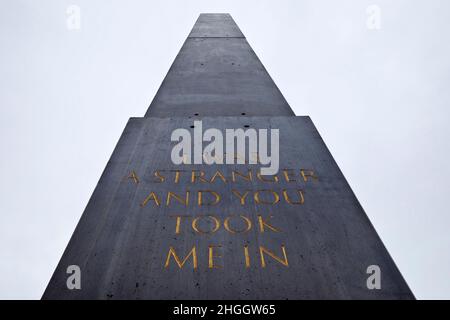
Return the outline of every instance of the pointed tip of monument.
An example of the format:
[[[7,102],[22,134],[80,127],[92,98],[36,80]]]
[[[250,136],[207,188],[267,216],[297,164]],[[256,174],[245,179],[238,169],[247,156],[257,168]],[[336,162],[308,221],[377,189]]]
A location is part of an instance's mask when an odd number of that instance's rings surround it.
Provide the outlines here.
[[[220,37],[239,38],[244,38],[243,34],[229,13],[200,13],[200,14],[189,36],[191,38],[216,38]]]

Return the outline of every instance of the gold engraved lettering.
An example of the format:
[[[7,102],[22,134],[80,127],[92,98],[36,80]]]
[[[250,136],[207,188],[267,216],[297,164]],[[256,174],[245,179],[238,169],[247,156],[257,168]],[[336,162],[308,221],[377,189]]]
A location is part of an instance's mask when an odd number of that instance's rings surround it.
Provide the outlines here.
[[[292,171],[294,170],[290,169],[284,169],[282,170],[285,178],[286,182],[293,182],[297,181],[293,178],[294,173]]]
[[[180,179],[180,172],[179,170],[175,170],[175,174],[174,181],[175,184],[178,184]]]
[[[245,205],[245,201],[247,194],[248,196],[249,191],[247,191],[242,195],[236,190],[232,190],[232,193],[236,195],[240,200],[240,204],[243,205]]]
[[[193,268],[197,270],[197,258],[196,249],[194,245],[191,250],[187,256],[185,257],[183,261],[180,260],[176,253],[174,248],[170,247],[168,255],[165,263],[165,267],[166,269],[169,265],[170,261],[170,257],[172,256],[179,267],[181,269],[184,265],[190,256],[192,256],[193,264]]]
[[[259,190],[254,193],[254,199],[257,204],[269,204],[273,205],[279,202],[279,196],[275,191],[271,190]],[[272,194],[274,198],[275,199],[271,202],[270,202],[263,200],[260,199],[260,193],[262,192],[268,192]]]
[[[198,191],[198,204],[199,206],[206,205],[215,205],[220,202],[221,199],[219,194],[214,191],[208,190],[204,190],[202,191]],[[207,203],[204,202],[203,198],[203,193],[208,193],[214,196],[215,198],[216,199],[211,202]]]
[[[316,181],[318,180],[318,178],[315,174],[313,170],[304,169],[300,169],[300,172],[302,176],[304,181],[306,182],[308,181],[308,177],[311,178]]]
[[[242,215],[239,216],[244,220],[246,224],[246,228],[242,230],[234,230],[230,228],[229,223],[231,216],[224,219],[224,227],[228,232],[233,233],[240,233],[247,232],[251,229],[252,225],[251,220],[248,218]]]
[[[218,172],[217,170],[211,179],[210,181],[212,184],[215,180],[217,176],[218,177],[225,183],[227,183],[226,179],[220,171],[218,169]]]
[[[199,179],[202,182],[208,183],[208,182],[204,177],[205,173],[202,171],[192,170],[191,175],[191,182],[194,183]]]
[[[206,215],[208,216],[199,216],[193,219],[192,224],[192,228],[198,233],[203,234],[207,234],[214,233],[219,229],[220,225],[220,221],[215,217],[211,215]],[[200,230],[198,227],[198,220],[202,218],[207,218],[211,219],[214,223],[214,227],[212,230],[208,231]]]
[[[232,181],[235,182],[236,182],[236,176],[238,176],[247,181],[251,182],[252,180],[252,171],[249,169],[247,173],[247,175],[245,175],[242,173],[238,171],[233,170],[232,173]]]
[[[246,268],[249,268],[250,266],[250,258],[248,249],[248,245],[244,245],[244,250],[245,264]]]
[[[264,219],[261,215],[258,215],[258,220],[260,228],[260,233],[264,233],[266,226],[269,230],[270,229],[275,232],[280,232],[280,230],[279,230],[272,225],[269,224],[268,221],[270,218],[274,218],[271,216],[269,216]]]
[[[214,258],[221,258],[222,256],[214,254],[214,248],[221,248],[221,246],[219,245],[217,246],[209,245],[209,253],[208,266],[210,269],[217,268],[221,268],[221,266],[219,265],[214,264]]]
[[[149,202],[147,201],[153,200],[156,205],[159,206],[160,204],[160,200],[159,200],[157,195],[153,192],[152,191],[140,205],[142,207],[143,207]]]
[[[130,175],[126,178],[131,179],[132,179],[135,184],[139,184],[140,181],[135,171],[131,171]]]
[[[189,191],[186,191],[186,195],[184,200],[181,196],[180,196],[170,191],[168,191],[166,201],[166,206],[169,206],[170,204],[170,199],[173,198],[182,204],[183,204],[186,206],[188,206],[189,202]]]
[[[278,182],[278,180],[279,180],[277,175],[275,175],[273,176],[273,180],[271,180],[265,178],[270,176],[266,176],[260,175],[262,174],[258,171],[257,173],[257,177],[260,181],[265,182]]]
[[[304,198],[303,191],[301,190],[297,190],[299,196],[299,200],[295,202],[293,202],[289,197],[287,192],[288,191],[283,189],[283,194],[285,199],[287,203],[292,204],[303,204],[304,202]]]
[[[159,171],[157,169],[154,173],[154,175],[157,179],[158,178],[159,181],[154,181],[160,183],[161,183],[165,181],[165,177],[161,175]]]
[[[261,265],[264,269],[266,267],[266,263],[265,261],[264,254],[266,254],[271,257],[278,262],[283,265],[287,267],[289,266],[288,264],[288,260],[286,252],[285,247],[284,245],[281,245],[281,249],[283,254],[284,259],[281,258],[275,255],[275,254],[264,247],[262,246],[259,247],[260,251]]]
[[[175,234],[179,234],[181,233],[180,228],[182,217],[188,218],[192,216],[188,215],[184,215],[172,216],[172,215],[169,217],[175,217],[176,219],[176,221]]]

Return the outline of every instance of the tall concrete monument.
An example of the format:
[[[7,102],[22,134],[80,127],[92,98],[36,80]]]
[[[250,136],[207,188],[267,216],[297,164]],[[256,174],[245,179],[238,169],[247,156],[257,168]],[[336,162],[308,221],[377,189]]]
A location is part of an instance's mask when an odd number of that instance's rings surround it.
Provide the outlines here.
[[[43,295],[43,299],[415,299],[309,117],[295,115],[229,14],[201,14],[170,69],[144,117],[130,118],[63,255]],[[279,156],[271,174],[263,174],[269,154]],[[182,140],[193,143],[192,151],[177,154]],[[237,136],[228,133],[244,133],[241,153]],[[258,149],[252,148],[252,138],[258,139]],[[206,151],[214,141],[216,148],[214,153]],[[264,148],[266,141],[278,142]],[[222,158],[218,150],[223,147]]]

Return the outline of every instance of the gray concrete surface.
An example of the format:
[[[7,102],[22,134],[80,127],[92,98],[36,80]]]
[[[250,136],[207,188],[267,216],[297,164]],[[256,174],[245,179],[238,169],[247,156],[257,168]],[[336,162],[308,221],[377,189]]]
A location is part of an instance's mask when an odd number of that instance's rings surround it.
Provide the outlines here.
[[[152,102],[145,116],[172,117],[207,116],[289,116],[294,114],[290,107],[229,14],[208,14],[200,16],[180,51]]]

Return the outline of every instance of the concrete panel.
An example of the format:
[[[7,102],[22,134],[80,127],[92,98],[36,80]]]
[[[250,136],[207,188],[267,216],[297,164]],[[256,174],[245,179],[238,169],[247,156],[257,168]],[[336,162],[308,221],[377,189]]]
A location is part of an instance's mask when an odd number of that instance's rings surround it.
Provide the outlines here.
[[[186,117],[198,114],[202,116],[247,116],[258,115],[271,116],[294,115],[288,104],[275,84],[244,38],[228,38],[224,39],[210,38],[196,38],[187,40],[169,71],[147,112],[146,117],[153,116],[169,116]]]
[[[208,14],[199,17],[189,37],[184,44],[160,87],[145,116],[150,117],[193,117],[197,115],[204,116],[289,116],[294,114],[285,99],[244,37],[235,37],[240,32],[230,15]]]
[[[203,128],[280,128],[280,169],[277,182],[263,181],[256,176],[259,165],[173,165],[170,157],[172,145],[169,134],[176,128],[185,128],[192,131],[193,119],[177,118],[134,118],[130,120],[115,150],[55,272],[44,294],[43,299],[340,299],[413,299],[412,294],[315,128],[309,117],[237,117],[203,118]],[[82,274],[82,290],[69,290],[66,286],[66,267],[74,264],[80,266]],[[378,265],[381,270],[381,289],[369,290],[366,285],[368,276],[366,272],[368,265]],[[195,245],[198,268],[193,268],[193,256],[189,256],[181,269],[171,255],[169,265],[165,267],[170,247],[174,248],[181,262]],[[220,197],[220,203],[207,205],[212,193],[204,193],[202,206],[197,205],[199,190],[215,191]],[[167,195],[169,191],[185,196],[189,189],[189,202],[186,206],[172,197],[167,206]],[[191,170],[202,170],[208,182],[197,180],[192,182]],[[232,181],[233,169],[242,173],[252,172],[251,182],[237,175]],[[248,195],[243,204],[232,190]],[[265,268],[262,264],[261,247],[270,251],[278,260],[263,251]],[[225,177],[226,183],[218,177],[210,182],[218,169]],[[218,230],[214,232],[216,220],[204,216],[213,215],[220,223]],[[272,191],[278,194],[279,200],[276,204],[266,203],[275,198]],[[151,192],[157,195],[158,201],[153,198],[144,204]],[[247,231],[248,224],[241,215],[251,220],[251,228]],[[194,218],[198,218],[196,227],[201,233],[192,228]],[[189,215],[181,218],[177,234],[177,216]],[[275,230],[261,223],[259,215]],[[156,169],[165,180],[153,175]],[[228,228],[235,233],[227,231],[224,223],[228,217]],[[283,254],[283,245],[287,256],[287,267]],[[181,170],[177,182],[175,170]],[[219,268],[211,268],[210,259]],[[289,203],[282,191],[287,191]],[[129,176],[134,171],[137,179]],[[303,193],[303,204],[298,189]],[[248,260],[244,253],[248,247]],[[302,168],[307,178],[301,175]]]

